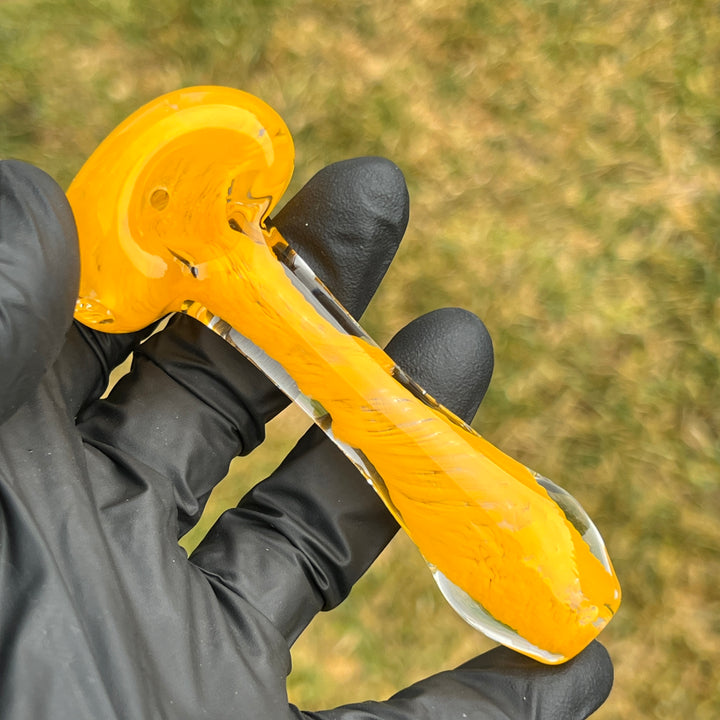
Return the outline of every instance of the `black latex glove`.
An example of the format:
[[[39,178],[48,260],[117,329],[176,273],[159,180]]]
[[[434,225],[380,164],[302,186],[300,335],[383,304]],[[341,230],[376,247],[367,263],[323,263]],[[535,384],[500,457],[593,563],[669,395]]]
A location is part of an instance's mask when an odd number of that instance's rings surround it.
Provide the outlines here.
[[[290,646],[317,612],[337,606],[393,535],[397,527],[368,484],[318,429],[310,429],[275,473],[224,515],[189,560],[176,540],[197,517],[211,488],[223,477],[233,456],[249,452],[262,441],[264,424],[287,403],[276,389],[224,342],[191,319],[181,317],[136,349],[133,368],[105,400],[99,400],[111,369],[135,347],[144,334],[106,336],[70,323],[78,276],[75,228],[62,192],[46,175],[24,164],[0,163],[0,716],[5,720],[91,720],[176,718],[402,720],[465,718],[585,718],[605,699],[612,681],[611,664],[598,644],[558,669],[544,666],[501,648],[415,685],[388,700],[305,714],[288,704],[286,689]],[[407,192],[399,170],[385,160],[363,159],[334,165],[317,176],[276,218],[277,226],[319,272],[345,306],[358,316],[369,300],[392,257],[407,220]],[[412,323],[390,344],[390,353],[438,399],[469,419],[483,396],[492,368],[491,344],[482,324],[467,312],[446,309]]]

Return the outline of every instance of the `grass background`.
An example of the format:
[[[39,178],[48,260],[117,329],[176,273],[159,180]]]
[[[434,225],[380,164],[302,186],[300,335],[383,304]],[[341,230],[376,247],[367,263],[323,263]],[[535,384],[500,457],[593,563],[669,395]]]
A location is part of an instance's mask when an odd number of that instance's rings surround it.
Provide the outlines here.
[[[719,444],[720,306],[720,2],[707,0],[508,0],[504,3],[468,0],[358,0],[352,3],[303,0],[0,0],[0,157],[19,157],[40,165],[66,186],[99,141],[130,112],[157,95],[184,85],[211,83],[237,86],[263,97],[283,115],[296,139],[297,167],[294,190],[330,161],[363,154],[386,155],[404,169],[413,205],[406,242],[363,323],[381,343],[414,315],[442,305],[462,305],[482,316],[496,341],[496,377],[474,425],[495,444],[564,485],[581,500],[604,534],[625,590],[621,612],[602,636],[616,663],[616,688],[597,718],[719,718],[720,612]],[[302,706],[315,707],[386,695],[423,676],[458,663],[489,646],[460,622],[440,600],[422,563],[404,538],[398,538],[339,610],[320,618],[295,647],[290,697]],[[214,512],[267,472],[290,445],[303,422],[292,413],[272,424],[267,451],[236,465],[212,502]]]

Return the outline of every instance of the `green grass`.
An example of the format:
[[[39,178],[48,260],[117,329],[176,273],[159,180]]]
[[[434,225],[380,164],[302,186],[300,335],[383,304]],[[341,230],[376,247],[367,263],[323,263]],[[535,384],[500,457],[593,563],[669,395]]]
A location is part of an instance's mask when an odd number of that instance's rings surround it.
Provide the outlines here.
[[[165,91],[196,83],[230,84],[262,96],[284,116],[296,139],[298,168],[293,190],[329,161],[362,154],[384,154],[402,166],[411,189],[412,213],[406,242],[363,323],[380,342],[418,313],[443,305],[460,304],[483,316],[496,342],[496,376],[475,426],[500,447],[567,487],[582,501],[606,537],[625,591],[622,610],[603,636],[616,664],[616,690],[597,718],[710,719],[720,716],[714,669],[720,664],[720,606],[719,451],[720,305],[720,16],[716,2],[536,1],[356,2],[341,9],[327,0],[277,1],[4,0],[0,6],[0,154],[35,161],[65,185],[107,132],[140,104]],[[393,545],[340,610],[320,618],[295,648],[290,695],[300,705],[317,706],[386,695],[412,680],[460,661],[487,646],[445,609],[414,550],[402,539]],[[238,463],[222,489],[226,501],[267,472],[287,446],[295,424],[282,420],[265,455]]]

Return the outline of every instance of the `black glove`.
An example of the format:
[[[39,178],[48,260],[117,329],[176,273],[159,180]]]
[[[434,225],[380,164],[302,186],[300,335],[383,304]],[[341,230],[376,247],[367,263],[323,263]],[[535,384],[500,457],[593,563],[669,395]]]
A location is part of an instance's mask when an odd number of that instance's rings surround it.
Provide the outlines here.
[[[310,429],[275,473],[223,516],[189,559],[176,540],[197,518],[212,487],[225,475],[232,458],[262,443],[265,423],[288,402],[259,372],[219,338],[188,317],[179,317],[139,346],[147,332],[106,336],[70,322],[78,277],[78,254],[73,221],[61,190],[43,173],[19,162],[0,163],[0,695],[0,716],[5,720],[91,720],[177,718],[392,720],[463,718],[585,718],[606,699],[613,678],[609,658],[598,643],[561,668],[546,667],[501,648],[417,684],[388,700],[305,714],[288,704],[286,689],[290,646],[317,612],[337,606],[397,530],[395,522],[359,473],[317,428]],[[385,160],[368,158],[334,165],[319,174],[276,218],[276,225],[325,280],[343,304],[357,316],[365,307],[391,260],[407,221],[407,192],[399,170]],[[462,310],[443,310],[412,323],[391,342],[389,353],[438,399],[469,420],[486,390],[492,367],[492,346],[481,322]],[[111,369],[134,349],[133,369],[100,401]]]

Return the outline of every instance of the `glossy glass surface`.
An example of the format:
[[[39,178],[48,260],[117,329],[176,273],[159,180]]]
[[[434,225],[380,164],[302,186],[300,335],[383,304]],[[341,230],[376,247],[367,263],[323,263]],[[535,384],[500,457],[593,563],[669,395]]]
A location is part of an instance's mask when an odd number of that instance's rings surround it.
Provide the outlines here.
[[[267,229],[263,222],[288,184],[293,166],[293,144],[285,124],[273,110],[253,96],[229,88],[201,87],[172,92],[139,110],[108,137],[79,173],[67,193],[78,221],[83,273],[75,316],[82,322],[113,333],[139,329],[171,311],[187,312],[207,324],[246,354],[311,415],[366,476],[425,557],[444,595],[468,622],[499,641],[549,664],[564,661],[582,650],[612,618],[620,602],[620,587],[599,534],[573,497],[500,451],[414,384],[343,310],[275,229]]]

